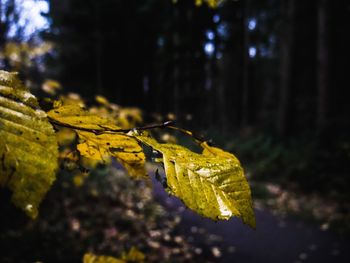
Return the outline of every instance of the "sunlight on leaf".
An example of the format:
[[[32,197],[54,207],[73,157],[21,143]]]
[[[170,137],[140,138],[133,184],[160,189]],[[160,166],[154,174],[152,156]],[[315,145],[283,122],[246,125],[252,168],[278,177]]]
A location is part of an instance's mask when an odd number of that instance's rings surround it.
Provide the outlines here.
[[[108,100],[104,97],[99,95],[98,94],[95,98],[96,102],[97,102],[102,105],[107,106],[110,104]]]
[[[52,125],[47,121],[46,113],[39,108],[36,98],[23,86],[17,78],[16,74],[0,71],[0,135],[1,139],[0,144],[0,186],[7,186],[13,192],[12,199],[15,205],[25,211],[28,216],[35,218],[38,213],[38,207],[43,198],[55,179],[55,173],[58,166],[57,162],[58,154],[56,137]]]
[[[139,178],[146,177],[146,172],[144,167],[145,163],[145,156],[141,147],[135,139],[123,133],[113,132],[97,134],[91,131],[81,130],[82,129],[90,129],[96,132],[102,132],[107,129],[118,130],[119,126],[115,125],[112,119],[105,118],[86,111],[78,106],[76,105],[66,105],[50,111],[48,112],[48,116],[55,121],[63,125],[65,125],[75,130],[79,136],[80,142],[77,147],[81,155],[92,159],[107,162],[110,156],[115,157],[125,168],[131,176]]]
[[[47,79],[42,85],[42,90],[47,93],[51,95],[56,95],[57,91],[57,90],[61,89],[61,84],[55,80]]]
[[[226,0],[195,0],[195,4],[196,6],[200,6],[204,3],[205,3],[211,8],[217,8],[220,4],[224,2]]]
[[[78,135],[81,140],[81,143],[77,145],[77,148],[83,156],[97,160],[107,161],[110,155],[111,156],[115,157],[125,168],[131,176],[136,177],[146,177],[146,172],[144,167],[145,161],[145,156],[141,147],[135,139],[124,134],[113,133],[109,134],[104,134],[96,135],[90,132],[81,131],[77,131]]]
[[[109,256],[98,256],[91,253],[86,253],[88,254],[85,254],[83,259],[83,263],[128,263],[124,260],[119,259]]]
[[[203,154],[197,154],[179,145],[173,144],[161,144],[151,137],[145,134],[139,134],[135,132],[135,136],[138,140],[151,147],[158,152],[162,153],[168,188],[169,192],[182,200],[189,208],[202,215],[210,218],[214,220],[223,219],[228,219],[234,216],[242,218],[243,222],[254,228],[255,228],[255,218],[253,210],[250,187],[249,186],[239,162],[233,155],[218,148],[208,146],[206,143],[201,144],[204,149]]]
[[[141,263],[144,262],[145,258],[145,255],[135,247],[133,247],[126,253],[122,253],[122,259],[128,262],[137,262]]]
[[[139,263],[143,263],[145,259],[145,255],[135,247],[133,247],[127,252],[123,252],[121,258],[116,258],[109,256],[98,256],[91,253],[84,254],[83,263],[126,263],[130,262]]]

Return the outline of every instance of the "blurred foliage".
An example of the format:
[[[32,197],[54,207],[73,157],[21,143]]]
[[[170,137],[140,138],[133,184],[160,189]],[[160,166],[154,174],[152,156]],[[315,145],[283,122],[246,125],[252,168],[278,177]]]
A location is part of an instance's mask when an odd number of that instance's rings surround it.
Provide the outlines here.
[[[57,107],[48,112],[48,116],[56,125],[71,128],[76,132],[79,138],[79,143],[76,147],[82,156],[103,162],[107,161],[111,157],[115,157],[126,168],[130,175],[139,178],[146,177],[146,172],[144,167],[145,163],[145,156],[141,147],[135,139],[123,132],[118,132],[122,128],[114,124],[115,120],[84,110],[78,105],[75,104],[65,105],[66,106]],[[115,132],[103,133],[107,129],[117,131]],[[101,133],[96,133],[96,131],[100,131]]]
[[[42,57],[48,53],[53,50],[53,44],[50,42],[43,42],[39,44],[32,44],[27,42],[23,42],[19,43],[10,41],[6,43],[3,49],[0,53],[0,60],[7,60],[13,71],[22,71],[26,68],[34,67],[36,66],[35,61],[36,59]]]
[[[152,189],[142,181],[134,181],[120,169],[111,167],[98,166],[78,189],[73,182],[72,173],[63,170],[59,175],[56,183],[45,199],[41,207],[41,216],[34,221],[28,221],[19,211],[15,211],[10,205],[2,206],[2,213],[6,214],[0,226],[0,238],[1,248],[0,261],[21,263],[42,261],[43,262],[81,262],[84,254],[89,253],[100,255],[108,255],[118,258],[125,252],[135,246],[146,255],[145,262],[206,262],[211,260],[210,255],[204,258],[194,252],[195,248],[191,245],[179,231],[178,226],[181,220],[178,213],[168,213],[152,198]],[[1,204],[8,204],[7,196],[2,195]]]
[[[169,192],[182,200],[189,208],[203,216],[216,220],[229,219],[234,216],[242,218],[244,223],[254,228],[255,224],[250,188],[237,158],[232,154],[211,146],[194,133],[174,126],[169,122],[138,127],[132,127],[142,122],[141,110],[134,108],[123,108],[110,102],[100,95],[95,98],[98,106],[91,107],[77,94],[62,95],[59,83],[53,80],[46,80],[42,86],[42,90],[49,95],[40,101],[21,84],[16,73],[0,71],[0,132],[4,140],[0,141],[1,168],[0,181],[8,185],[14,196],[13,202],[33,218],[38,215],[38,206],[54,180],[59,160],[62,169],[60,173],[67,177],[69,182],[62,182],[61,203],[56,200],[61,198],[57,196],[54,204],[45,210],[52,216],[57,213],[55,205],[63,206],[64,218],[68,220],[71,229],[58,229],[54,228],[53,232],[68,231],[67,236],[77,233],[81,235],[76,247],[70,247],[71,253],[57,256],[56,252],[64,247],[54,249],[50,246],[50,256],[60,261],[66,257],[72,260],[79,254],[82,259],[81,248],[85,248],[84,260],[88,262],[143,262],[145,258],[144,253],[149,261],[154,262],[161,258],[162,262],[172,261],[191,262],[193,255],[182,236],[175,236],[174,241],[181,244],[173,251],[165,250],[167,254],[159,254],[159,249],[164,248],[164,242],[172,241],[171,234],[160,231],[149,233],[161,223],[149,222],[149,217],[156,221],[158,215],[151,215],[152,211],[143,210],[145,202],[152,201],[152,195],[148,180],[133,185],[122,178],[123,172],[119,169],[121,164],[131,176],[141,178],[146,177],[145,155],[140,143],[150,147],[163,157],[154,159],[163,163]],[[113,219],[114,227],[105,233],[110,238],[118,238],[115,243],[109,244],[114,252],[118,251],[121,258],[114,257],[113,253],[105,253],[91,246],[103,246],[103,240],[83,228],[85,224],[90,224],[92,219],[84,220],[88,213],[94,215],[99,212],[101,196],[111,193],[117,195],[121,187],[127,194],[105,205],[110,211],[102,211],[108,215],[97,215]],[[203,149],[201,155],[179,145],[168,143],[160,143],[147,132],[158,128],[166,128],[182,132]],[[81,201],[77,216],[70,208],[69,192],[76,193],[88,194]],[[30,251],[27,258],[22,256],[15,262],[41,260],[47,256],[44,251],[38,256],[35,251]],[[60,220],[56,222],[43,222],[43,233],[50,234],[51,223],[65,226],[66,221]],[[131,188],[136,186],[140,187],[139,197],[144,203],[136,201]],[[11,234],[7,230],[2,233],[0,238],[11,244]],[[86,186],[94,172],[99,176],[95,184]],[[117,231],[115,224],[116,217],[122,221],[122,227]],[[123,245],[118,244],[129,242],[132,246],[130,250],[123,250]],[[215,257],[220,257],[221,251],[215,247],[212,253]],[[88,226],[91,232],[101,231],[96,225]],[[63,234],[57,239],[71,245]],[[26,241],[31,240],[30,233],[42,231],[38,229],[31,229]],[[5,253],[0,255],[5,259],[17,256]],[[137,241],[140,252],[134,248],[133,239]],[[120,236],[116,234],[124,228],[128,231]],[[1,209],[11,219],[15,215]],[[153,255],[151,249],[157,249],[157,256]],[[1,200],[7,201],[8,197],[6,193]],[[2,228],[11,225],[10,221],[5,223]],[[152,236],[158,241],[152,241],[147,234]],[[120,177],[117,183],[113,182],[116,177]],[[105,183],[112,189],[108,192]],[[139,214],[134,210],[135,206],[139,209]],[[167,228],[177,226],[176,222]],[[94,256],[99,254],[112,256]],[[36,222],[27,223],[35,226]],[[88,193],[84,192],[88,186]],[[108,176],[103,172],[108,171]]]
[[[133,247],[127,252],[123,252],[121,256],[121,258],[115,258],[107,256],[98,256],[91,254],[85,254],[83,259],[83,263],[125,263],[130,262],[139,263],[143,263],[145,258],[145,255],[135,247]]]
[[[318,224],[322,230],[332,229],[343,235],[348,235],[350,231],[350,196],[347,189],[350,182],[348,176],[349,172],[350,153],[348,145],[349,137],[345,134],[326,142],[322,137],[305,134],[302,136],[285,139],[266,133],[249,131],[249,132],[236,134],[232,140],[232,135],[219,137],[212,133],[218,144],[226,145],[226,149],[240,156],[241,161],[246,169],[246,175],[250,179],[254,201],[257,208],[265,208],[285,216],[289,214],[295,215]]]
[[[209,7],[214,8],[219,7],[217,6],[226,0],[195,0],[195,4],[196,6],[200,6],[204,3],[206,3]],[[177,0],[173,1],[173,2],[177,2],[175,1]]]
[[[344,175],[350,172],[347,164],[350,159],[348,144],[348,139],[346,135],[337,138],[333,138],[332,141],[325,142],[322,138],[309,135],[288,138],[287,140],[282,140],[277,137],[262,133],[254,133],[247,136],[237,136],[235,140],[231,140],[227,145],[227,149],[236,153],[242,158],[242,162],[247,165],[250,174],[256,180],[271,180],[286,184],[297,184],[307,191],[314,191],[325,194],[331,197],[335,197],[339,199],[349,198],[345,188],[349,183],[349,178]]]

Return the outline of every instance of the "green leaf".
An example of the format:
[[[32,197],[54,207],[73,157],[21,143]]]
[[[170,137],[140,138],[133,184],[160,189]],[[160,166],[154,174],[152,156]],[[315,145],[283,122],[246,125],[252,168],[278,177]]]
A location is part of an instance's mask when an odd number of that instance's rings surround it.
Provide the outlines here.
[[[93,113],[86,111],[77,105],[66,105],[52,110],[48,112],[48,116],[57,123],[64,126],[69,127],[75,130],[80,138],[80,143],[76,146],[82,156],[96,160],[106,161],[109,156],[115,157],[125,168],[131,176],[138,178],[142,178],[146,177],[145,162],[145,156],[142,149],[137,140],[124,133],[118,132],[108,132],[108,130],[117,130],[121,128],[115,125],[113,120],[99,116]]]
[[[56,172],[58,166],[57,162],[58,154],[56,137],[52,126],[48,121],[45,112],[41,110],[35,97],[23,86],[14,73],[9,73],[4,71],[0,71],[0,173],[0,185],[8,187],[13,192],[12,199],[13,203],[25,211],[28,216],[35,218],[38,213],[38,206],[54,181]]]
[[[234,216],[242,218],[243,222],[254,228],[256,224],[254,215],[250,188],[246,179],[242,168],[236,157],[218,148],[210,147],[205,143],[201,144],[204,149],[203,154],[197,154],[179,145],[173,144],[162,144],[144,133],[140,134],[134,133],[135,137],[143,143],[162,153],[168,188],[169,192],[182,200],[186,206],[203,216],[216,220],[221,219],[228,219]]]

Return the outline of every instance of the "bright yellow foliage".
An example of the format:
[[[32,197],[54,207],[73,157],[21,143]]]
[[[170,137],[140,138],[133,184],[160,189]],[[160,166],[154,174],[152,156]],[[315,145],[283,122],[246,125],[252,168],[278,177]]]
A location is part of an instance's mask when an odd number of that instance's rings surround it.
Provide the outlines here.
[[[217,6],[225,0],[195,0],[195,4],[196,6],[200,6],[204,3],[206,3],[210,8],[214,8],[219,7]]]
[[[145,156],[141,147],[135,139],[124,134],[118,133],[112,133],[96,135],[90,132],[81,131],[77,131],[78,135],[81,140],[81,143],[77,145],[77,148],[82,155],[89,158],[96,160],[108,161],[109,156],[115,157],[125,168],[131,176],[136,177],[146,177],[145,165]]]
[[[132,247],[127,253],[123,252],[121,258],[116,258],[109,256],[98,256],[91,253],[84,254],[83,263],[126,263],[130,262],[139,263],[143,263],[145,259],[145,255],[135,247]]]
[[[98,256],[91,253],[86,253],[88,254],[85,254],[83,259],[83,263],[127,263],[125,260],[119,259],[109,256]]]
[[[244,174],[239,162],[233,155],[217,148],[211,147],[203,143],[204,150],[203,154],[197,154],[179,145],[173,144],[161,144],[148,135],[135,133],[137,139],[157,151],[162,153],[168,188],[169,192],[182,200],[189,208],[202,215],[210,218],[214,220],[223,219],[228,219],[234,216],[242,218],[243,222],[255,228],[255,219],[252,202],[250,188]]]
[[[0,186],[6,186],[13,191],[12,200],[15,205],[19,207],[26,212],[26,214],[35,219],[38,213],[38,207],[43,198],[55,179],[55,174],[58,166],[57,162],[58,154],[56,137],[52,125],[47,121],[46,113],[39,108],[36,98],[23,86],[17,78],[16,74],[0,71],[0,162]]]
[[[121,132],[103,132],[107,130],[117,130],[121,128],[114,124],[113,120],[96,115],[89,112],[76,105],[71,104],[57,108],[48,112],[49,117],[56,122],[75,130],[80,138],[80,142],[77,147],[81,155],[95,160],[106,161],[108,160],[109,156],[115,157],[126,169],[131,176],[138,177],[146,177],[146,172],[144,167],[145,163],[145,156],[139,143],[133,138]],[[101,135],[97,133],[101,131]],[[87,129],[92,131],[85,130]]]
[[[12,66],[14,70],[18,70],[22,67],[28,67],[32,66],[34,60],[38,57],[45,55],[53,49],[53,44],[50,42],[44,42],[38,45],[34,45],[26,43],[18,43],[9,41],[5,43],[4,47],[1,47],[0,55],[0,59],[6,58],[11,66]]]
[[[57,90],[61,89],[61,87],[60,83],[54,80],[48,79],[42,84],[42,90],[47,93],[51,95],[55,95],[57,91]]]
[[[126,261],[127,262],[134,262],[143,263],[145,259],[145,255],[135,247],[133,247],[126,253],[122,253],[122,259]]]
[[[39,204],[55,179],[58,158],[63,161],[63,166],[69,170],[81,170],[73,179],[76,186],[81,186],[87,175],[76,162],[80,161],[94,168],[99,162],[110,163],[111,157],[116,158],[133,177],[142,178],[146,176],[145,165],[145,156],[139,142],[149,146],[163,155],[160,160],[164,165],[168,191],[182,200],[186,206],[203,216],[216,220],[221,219],[228,219],[234,216],[242,218],[244,223],[255,228],[255,220],[250,189],[239,161],[234,155],[218,148],[209,146],[206,142],[199,143],[203,149],[202,154],[195,153],[186,148],[174,143],[159,143],[146,132],[139,131],[159,127],[167,127],[181,131],[199,141],[191,132],[177,127],[152,125],[130,130],[129,128],[142,121],[141,112],[136,108],[123,109],[102,97],[95,98],[103,106],[87,110],[80,106],[85,104],[78,95],[72,94],[61,98],[47,114],[41,110],[36,99],[22,84],[14,73],[0,71],[0,186],[6,186],[13,192],[12,199],[15,205],[21,208],[32,218],[37,217]],[[123,253],[120,260],[104,256],[100,257],[90,254],[84,255],[84,262],[126,262],[130,261],[143,262],[145,256],[134,247],[127,253]],[[77,150],[81,153],[69,147],[78,140]],[[55,134],[52,124],[56,125],[61,129]],[[162,138],[167,141],[176,141],[169,136]],[[57,138],[62,151],[59,157]],[[123,129],[116,123],[125,121]]]

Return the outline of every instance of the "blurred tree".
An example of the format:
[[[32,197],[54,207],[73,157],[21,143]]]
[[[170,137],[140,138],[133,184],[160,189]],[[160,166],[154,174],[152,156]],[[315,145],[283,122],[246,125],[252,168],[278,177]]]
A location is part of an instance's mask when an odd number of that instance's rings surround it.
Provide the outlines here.
[[[279,105],[278,114],[278,119],[277,128],[280,135],[286,135],[287,133],[291,134],[291,126],[293,119],[292,115],[293,113],[293,92],[292,74],[294,42],[295,14],[295,10],[296,0],[288,0],[283,2],[282,11],[285,17],[283,27],[280,46],[281,46],[280,61],[281,66],[280,81]]]
[[[51,68],[53,74],[67,86],[87,96],[99,92],[126,105],[138,105],[151,112],[156,111],[162,113],[174,112],[180,120],[189,119],[198,127],[211,125],[224,130],[237,129],[248,126],[254,129],[271,129],[283,136],[295,135],[308,131],[314,131],[336,117],[335,107],[347,108],[342,95],[344,91],[338,81],[345,78],[344,71],[345,59],[340,55],[347,49],[343,46],[346,24],[346,4],[327,3],[321,0],[303,2],[292,0],[262,0],[221,1],[217,9],[210,8],[204,1],[192,1],[182,0],[172,1],[148,0],[138,4],[124,0],[113,1],[51,0],[52,32],[47,38],[57,43],[57,53]],[[340,114],[337,122],[345,122],[345,116]],[[339,105],[334,101],[339,100],[343,101]],[[330,62],[337,68],[332,70]]]
[[[318,21],[317,26],[317,80],[318,96],[317,119],[317,125],[319,130],[323,130],[327,125],[328,113],[328,109],[329,79],[329,74],[330,72],[329,65],[329,9],[330,11],[328,0],[320,0],[317,4]]]
[[[13,23],[18,17],[15,6],[15,1],[13,0],[8,1],[2,0],[0,0],[0,52],[4,52],[6,42],[8,38],[8,34],[10,27],[11,23]],[[2,67],[4,67],[4,69],[9,69],[9,63],[7,59],[8,58],[3,58],[3,63]]]

